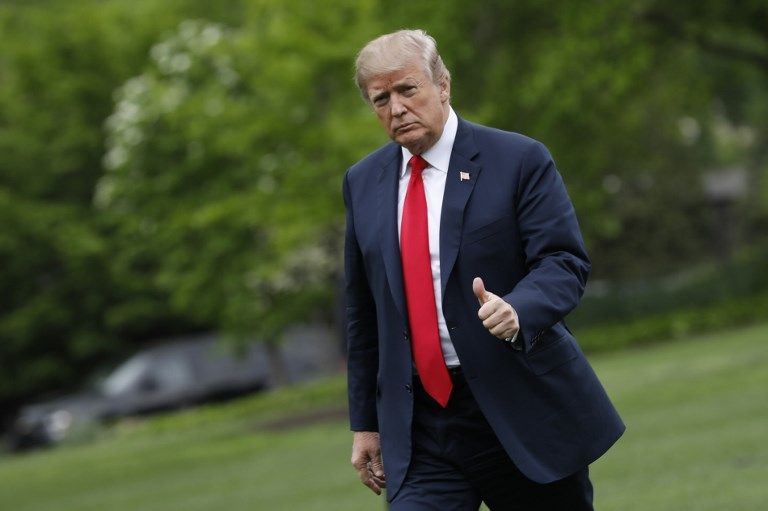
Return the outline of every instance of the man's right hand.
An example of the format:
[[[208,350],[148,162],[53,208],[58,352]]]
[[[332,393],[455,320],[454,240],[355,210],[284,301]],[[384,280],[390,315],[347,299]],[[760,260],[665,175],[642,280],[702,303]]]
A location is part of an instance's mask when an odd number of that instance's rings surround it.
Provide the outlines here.
[[[381,489],[385,487],[385,476],[382,463],[379,436],[378,432],[354,432],[351,463],[357,471],[360,481],[367,486],[379,496],[381,493]]]

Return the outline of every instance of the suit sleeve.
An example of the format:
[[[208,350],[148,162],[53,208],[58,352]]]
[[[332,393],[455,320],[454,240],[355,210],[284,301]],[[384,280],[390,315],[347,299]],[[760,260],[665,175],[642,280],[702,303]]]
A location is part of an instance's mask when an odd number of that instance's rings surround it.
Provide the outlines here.
[[[378,363],[378,336],[375,304],[369,285],[355,231],[353,207],[348,174],[344,178],[343,195],[346,209],[345,256],[345,327],[347,346],[348,392],[351,431],[378,431],[376,403]]]
[[[518,223],[523,245],[527,274],[504,299],[513,306],[518,314],[520,323],[520,340],[524,350],[529,351],[545,330],[562,320],[578,303],[583,293],[591,265],[586,253],[573,206],[551,156],[543,145],[537,142],[527,149],[522,161],[519,185],[516,195]]]

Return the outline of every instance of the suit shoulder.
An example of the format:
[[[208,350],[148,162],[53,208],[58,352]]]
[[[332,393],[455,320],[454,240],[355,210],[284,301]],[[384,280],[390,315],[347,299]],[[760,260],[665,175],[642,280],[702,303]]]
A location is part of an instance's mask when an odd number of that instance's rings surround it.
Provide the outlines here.
[[[389,163],[400,154],[400,147],[393,143],[389,143],[381,147],[370,153],[354,164],[347,170],[347,178],[351,180],[356,180],[370,174],[372,169],[377,169],[382,167]]]
[[[516,150],[524,153],[538,148],[547,150],[543,143],[529,136],[517,132],[507,131],[492,127],[468,122],[468,124],[474,132],[477,143],[481,145],[489,144],[495,146],[502,146],[510,150]]]

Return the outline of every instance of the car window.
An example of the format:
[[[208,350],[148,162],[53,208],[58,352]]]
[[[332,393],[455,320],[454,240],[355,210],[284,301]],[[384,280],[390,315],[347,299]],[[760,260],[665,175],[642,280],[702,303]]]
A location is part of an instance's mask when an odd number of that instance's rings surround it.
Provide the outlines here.
[[[113,396],[125,393],[135,387],[135,383],[145,375],[148,369],[149,361],[147,356],[141,355],[131,358],[127,361],[116,368],[104,381],[101,387],[103,393],[109,396]]]
[[[130,359],[120,366],[103,381],[102,392],[108,396],[116,396],[128,393],[146,392],[148,388],[153,392],[162,392],[182,390],[191,387],[195,381],[188,359],[178,354],[169,355],[141,354]]]
[[[159,391],[169,391],[182,390],[193,386],[193,375],[188,360],[180,357],[164,357],[153,361],[149,370],[147,376],[153,379]]]

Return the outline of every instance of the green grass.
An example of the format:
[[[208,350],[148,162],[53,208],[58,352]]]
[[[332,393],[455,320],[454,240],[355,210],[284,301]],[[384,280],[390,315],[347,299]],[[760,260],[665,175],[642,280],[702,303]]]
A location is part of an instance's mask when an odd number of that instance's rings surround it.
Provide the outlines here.
[[[361,487],[348,463],[351,437],[343,415],[344,381],[337,379],[138,422],[125,422],[103,433],[96,441],[86,444],[70,444],[53,450],[0,459],[0,509],[17,511],[226,510],[346,510],[383,509],[382,500]],[[764,510],[768,496],[768,325],[761,326],[591,357],[593,364],[618,406],[629,429],[613,450],[592,466],[597,509],[605,511]]]

